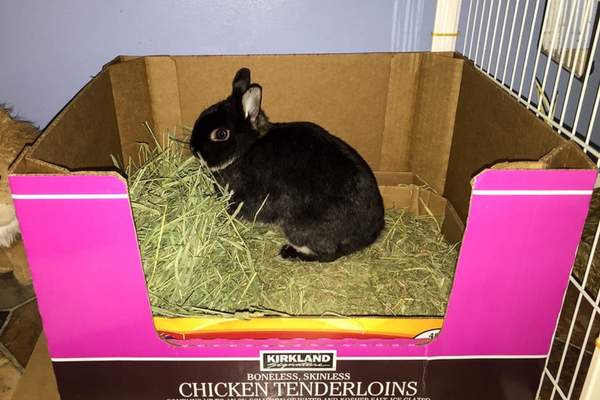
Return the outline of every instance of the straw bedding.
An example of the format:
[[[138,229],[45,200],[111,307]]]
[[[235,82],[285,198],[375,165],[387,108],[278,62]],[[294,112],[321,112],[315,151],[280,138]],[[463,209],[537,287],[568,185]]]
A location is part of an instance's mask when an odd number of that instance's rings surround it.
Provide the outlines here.
[[[142,164],[138,166],[131,164],[128,170],[130,194],[144,268],[154,315],[167,316],[229,315],[245,318],[254,315],[416,315],[439,316],[444,314],[458,251],[445,241],[433,217],[413,216],[402,210],[386,211],[386,228],[377,242],[363,251],[339,259],[332,263],[305,263],[280,259],[277,253],[286,240],[277,227],[239,220],[225,211],[231,194],[226,189],[217,187],[212,174],[195,158],[183,155],[178,144],[171,142],[166,147],[153,150],[146,146],[141,147]]]

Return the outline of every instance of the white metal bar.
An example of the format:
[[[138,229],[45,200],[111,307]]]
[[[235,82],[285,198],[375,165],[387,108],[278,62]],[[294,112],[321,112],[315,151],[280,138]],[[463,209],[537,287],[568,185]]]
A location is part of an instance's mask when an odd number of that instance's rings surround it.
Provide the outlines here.
[[[553,29],[551,41],[547,56],[542,83],[541,89],[541,93],[544,94],[546,93],[546,85],[548,77],[550,67],[553,61],[553,53],[555,48],[557,35],[559,29],[559,25],[562,19],[563,7],[565,0],[559,0],[558,11],[556,20],[554,24]],[[541,115],[541,110],[538,106],[537,115]],[[538,101],[538,105],[541,105],[541,97]],[[541,37],[540,39],[540,44],[544,42]],[[553,119],[551,116],[549,119]],[[543,32],[541,34],[543,37]],[[551,110],[548,111],[551,113]],[[535,76],[533,79],[535,80]]]
[[[545,123],[546,122],[559,132],[564,135],[568,137],[585,149],[585,142],[578,137],[571,131],[564,127],[559,125],[556,121],[552,120],[545,119]],[[519,98],[516,99],[527,108],[535,113],[537,111],[537,107],[532,104],[527,102],[527,99]],[[586,150],[587,152],[597,158],[600,158],[600,152],[592,147],[588,147]],[[510,89],[500,85],[500,86],[510,93]]]
[[[529,92],[527,96],[528,103],[531,103],[533,91],[534,86],[537,74],[537,68],[539,64],[539,60],[542,53],[543,40],[542,39],[543,34],[546,29],[546,25],[548,22],[550,14],[549,12],[546,12],[543,21],[542,26],[540,32],[540,37],[537,49],[536,57],[533,71],[532,72],[531,82]],[[552,1],[563,1],[561,0],[547,0],[547,8],[549,5]],[[536,111],[536,115],[540,115]]]
[[[582,346],[579,345],[574,343],[571,343],[570,346],[572,348],[574,348],[578,350],[581,350]],[[555,337],[554,341],[562,343],[565,343],[563,338],[559,336],[557,337]]]
[[[581,146],[585,148],[585,142],[578,137],[571,131],[563,127],[560,127],[558,123],[552,120],[545,120],[546,122],[561,133],[567,136],[572,140]],[[588,147],[586,150],[587,152],[597,158],[600,158],[600,152],[592,147]],[[530,105],[527,107],[535,113],[536,107],[532,105]]]
[[[568,400],[567,396],[564,393],[560,388],[557,381],[551,374],[548,369],[545,369],[544,372],[548,378],[555,388],[557,388],[559,394],[563,400]],[[536,398],[537,400],[539,397],[539,390]]]
[[[554,83],[553,92],[551,98],[549,109],[552,114],[551,116],[554,120],[555,113],[554,111],[557,98],[560,80],[562,74],[562,70],[566,53],[568,46],[566,45],[567,39],[558,42],[562,42],[562,48],[556,75]],[[571,0],[572,4],[567,25],[566,34],[570,34],[572,26],[576,8],[577,8],[577,1]]]
[[[570,101],[570,96],[572,87],[574,80],[576,69],[577,68],[573,67],[570,76],[569,81],[565,95],[565,99],[561,113],[559,125],[563,126],[566,113],[567,107]],[[588,16],[591,11],[593,2],[598,0],[588,0],[586,3],[586,9],[582,19],[587,20]],[[582,52],[578,50],[575,55],[572,66],[577,66],[579,60],[579,56]],[[577,49],[581,49],[583,40],[587,33],[584,32],[580,37],[577,44]],[[596,48],[592,48],[592,52],[594,52]]]
[[[590,0],[590,7],[586,10],[587,14],[583,16],[583,21],[590,21],[590,24],[586,23],[582,36],[584,41],[590,34],[590,37],[594,28],[594,19],[595,15],[592,15],[595,9],[597,13],[598,0],[594,1]],[[584,48],[580,45],[576,54],[581,54],[581,53],[585,54],[585,52],[581,50]],[[590,63],[592,59],[590,56],[589,61],[590,59]],[[585,60],[580,60],[583,61]]]
[[[523,33],[528,12],[529,4],[529,0],[526,0],[524,7],[524,13],[521,24],[518,43],[516,51],[515,60],[513,67],[510,85],[509,85],[512,90],[514,88],[514,84],[520,51],[523,37]],[[525,63],[523,67],[523,71],[527,70],[526,69],[526,63],[528,58],[528,54],[526,54]],[[535,21],[531,27],[531,34],[532,34],[535,23]],[[537,2],[535,8],[537,9]],[[527,52],[530,51],[528,47]],[[521,75],[524,76],[524,73]],[[519,96],[520,98],[520,91]],[[539,0],[536,1],[539,2]],[[530,41],[531,44],[531,38]]]
[[[586,147],[583,150],[587,152],[590,146],[590,142],[594,125],[598,110],[598,108],[600,101],[600,90],[596,90],[596,97],[594,101],[593,109],[588,128],[586,135],[585,143]]]
[[[527,69],[528,60],[531,50],[531,46],[533,42],[533,34],[535,26],[537,16],[539,9],[539,0],[536,0],[536,7],[534,13],[534,20],[532,24],[529,39],[528,47],[525,61],[523,69],[524,71],[522,75],[519,90],[519,98],[521,98],[524,81],[525,76],[525,72]],[[536,57],[533,70],[533,78],[535,81],[535,76],[539,60],[539,52],[538,50]],[[547,21],[548,17],[547,14],[542,21],[541,32],[545,29],[545,25]],[[541,42],[540,40],[539,46],[541,46]],[[531,97],[529,95],[528,99]],[[532,83],[533,86],[533,80]]]
[[[504,85],[505,82],[506,74],[510,56],[512,48],[512,44],[514,33],[516,23],[516,19],[519,9],[519,4],[520,0],[516,0],[514,9],[512,22],[511,27],[507,49],[507,53],[505,59],[504,67],[501,81]],[[517,61],[518,53],[515,56],[515,66]],[[508,4],[510,4],[510,0],[507,3],[507,10],[508,8]],[[497,64],[496,69],[499,68]]]
[[[587,342],[588,342],[595,319],[598,314],[597,312],[592,312],[590,319],[584,338],[582,347],[579,353],[578,359],[573,375],[569,389],[568,394],[568,398],[571,398],[575,385],[586,348]],[[599,289],[596,298],[595,304],[598,305],[600,302],[600,287]],[[594,253],[590,254],[590,258],[593,258]]]
[[[492,11],[493,9],[493,5],[494,1],[490,1],[490,5],[489,10],[488,17],[485,34],[483,47],[481,60],[480,64],[482,68],[485,60],[485,55],[487,47],[491,18]]]
[[[589,306],[594,309],[595,312],[600,313],[600,306],[595,303],[595,299],[592,298],[577,280],[574,276],[570,275],[570,282],[578,291],[582,293],[583,299],[587,301]]]
[[[473,17],[474,17],[473,27],[472,29],[470,42],[469,47],[469,53],[468,55],[469,59],[472,59],[472,53],[473,43],[475,35],[475,31],[477,24],[476,24],[478,13],[479,0],[475,0],[475,9]]]
[[[482,22],[484,17],[485,11],[486,0],[483,0],[481,15],[481,20],[479,26],[479,30],[477,40],[475,53],[475,57],[473,59],[474,63],[477,65],[481,38],[482,29],[483,25],[481,22]]]
[[[550,360],[551,351],[557,337],[557,332],[559,321],[562,316],[563,312],[562,306],[560,311],[559,318],[556,323],[552,337],[551,342],[551,346],[550,351],[547,356],[545,362],[542,375],[540,380],[538,384],[538,388],[536,394],[534,398],[538,400],[540,399],[540,395],[544,382],[544,375],[546,375],[553,385],[558,386],[555,382],[554,378],[548,369],[548,365]],[[564,397],[564,392],[563,394],[561,390],[561,393]],[[563,301],[564,303],[564,296]]]
[[[466,51],[468,38],[470,23],[471,15],[473,0],[470,0],[468,9],[467,20],[464,31],[463,51],[462,52],[463,55],[466,55]]]
[[[497,78],[499,74],[498,73],[499,62],[502,55],[505,33],[509,7],[510,5],[510,0],[507,0],[505,9],[504,16],[498,50],[498,54],[496,59],[496,63],[494,71],[494,77]],[[500,4],[497,9],[500,10]],[[508,61],[508,57],[506,57],[506,62]],[[507,48],[507,54],[509,51]],[[515,12],[516,14],[516,9]]]
[[[578,26],[576,24],[576,32],[579,32],[579,28],[581,28],[581,23],[582,23],[587,20],[585,19],[581,19],[580,12],[581,6],[580,8],[579,2],[575,2],[577,3],[576,5],[575,20],[577,22]],[[570,37],[570,41],[568,45],[569,50],[575,48],[573,47],[575,43],[575,35],[571,33]],[[570,52],[567,61],[567,65],[572,65],[573,52]],[[584,0],[583,0],[585,3],[583,8],[587,8],[588,1]],[[583,32],[581,32],[579,37],[583,36]],[[585,31],[585,26],[584,29]]]
[[[498,2],[495,19],[494,28],[490,50],[489,54],[487,70],[491,73],[492,56],[493,56],[494,51],[496,43],[496,37],[498,25],[498,22],[502,5],[502,1],[504,0],[498,0]],[[482,66],[483,64],[483,59],[482,61]],[[487,39],[486,37],[486,41],[487,43]]]
[[[586,20],[584,19],[580,19],[580,7],[578,2],[575,2],[576,4],[575,21],[579,22],[579,26],[581,26],[581,22]],[[570,34],[570,42],[568,46],[569,49],[573,49],[573,47],[575,40],[575,35]],[[571,51],[567,59],[567,65],[571,65],[573,53]],[[586,2],[585,3],[584,7],[587,8],[588,1],[584,0]],[[580,35],[581,39],[582,35]]]
[[[572,128],[574,135],[577,131],[578,124],[584,99],[586,94],[587,88],[590,78],[593,62],[591,62],[595,56],[599,37],[600,29],[596,29],[596,33],[595,33],[591,51],[589,57],[584,80],[580,94],[576,111],[575,119]]]
[[[551,341],[551,346],[550,351],[547,356],[545,362],[543,369],[543,373],[541,378],[538,384],[538,388],[534,399],[539,400],[541,392],[544,382],[544,374],[547,375],[553,385],[558,387],[558,384],[555,384],[555,381],[548,368],[548,366],[550,359],[551,352],[555,342],[557,339],[557,331],[559,322],[563,315],[564,310],[561,305],[561,309],[558,320],[556,322],[556,326],[555,326]],[[565,341],[565,347],[569,346]],[[564,297],[563,302],[564,304]],[[564,395],[564,393],[561,394]]]
[[[556,380],[559,381],[561,376],[569,346],[575,325],[582,299],[593,262],[594,257],[600,237],[600,221],[598,222],[593,242],[588,259],[584,276],[582,280],[581,287],[584,290],[579,290],[579,292],[567,336],[561,358],[556,376]],[[553,389],[550,400],[553,400],[556,390],[556,385]],[[600,297],[600,290],[598,294]]]

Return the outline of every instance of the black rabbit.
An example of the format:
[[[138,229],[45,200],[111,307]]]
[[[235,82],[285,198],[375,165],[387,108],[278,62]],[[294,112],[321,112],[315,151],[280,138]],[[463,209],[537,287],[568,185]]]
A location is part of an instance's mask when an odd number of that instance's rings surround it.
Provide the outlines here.
[[[240,217],[281,226],[289,242],[281,248],[280,255],[284,258],[294,258],[306,261],[330,261],[363,248],[374,242],[384,227],[384,207],[374,176],[368,165],[353,148],[318,125],[308,122],[270,123],[261,109],[262,88],[256,84],[251,84],[250,71],[242,67],[234,77],[232,94],[228,98],[210,107],[201,113],[194,126],[190,143],[191,151],[206,163],[222,186],[228,185],[233,192],[233,210],[243,201]]]

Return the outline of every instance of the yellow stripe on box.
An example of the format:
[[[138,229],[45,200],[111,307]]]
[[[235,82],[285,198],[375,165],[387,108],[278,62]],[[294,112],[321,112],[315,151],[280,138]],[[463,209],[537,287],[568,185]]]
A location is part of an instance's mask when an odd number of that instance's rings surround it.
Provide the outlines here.
[[[281,317],[268,317],[252,318],[245,320],[241,319],[217,317],[185,318],[176,318],[154,317],[156,331],[174,333],[187,336],[197,334],[239,333],[248,332],[249,336],[253,332],[304,332],[329,333],[340,333],[397,337],[414,337],[424,332],[435,329],[441,329],[443,322],[443,318],[426,318],[422,317],[402,318],[368,317],[343,318]]]

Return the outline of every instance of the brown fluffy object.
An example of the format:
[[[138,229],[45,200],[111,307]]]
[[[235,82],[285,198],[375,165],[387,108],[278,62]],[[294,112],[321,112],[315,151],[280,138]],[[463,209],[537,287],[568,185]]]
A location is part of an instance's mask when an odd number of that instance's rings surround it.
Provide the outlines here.
[[[26,145],[33,143],[39,134],[38,129],[28,122],[16,119],[11,115],[10,110],[0,106],[0,272],[12,271],[19,282],[26,284],[31,282],[26,259],[21,241],[19,237],[20,232],[13,205],[7,179],[9,167],[18,156]]]

